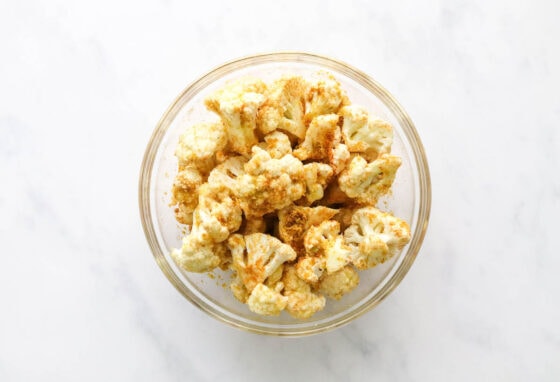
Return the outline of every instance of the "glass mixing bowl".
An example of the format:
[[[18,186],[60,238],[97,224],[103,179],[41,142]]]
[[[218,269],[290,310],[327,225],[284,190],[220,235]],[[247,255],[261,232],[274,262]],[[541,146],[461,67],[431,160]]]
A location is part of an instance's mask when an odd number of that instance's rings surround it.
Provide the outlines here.
[[[283,52],[250,56],[227,63],[204,75],[186,88],[171,105],[159,122],[148,144],[142,164],[139,185],[139,205],[144,232],[158,265],[175,288],[192,303],[210,315],[227,324],[256,333],[283,336],[299,336],[322,332],[346,324],[379,304],[401,281],[413,263],[421,246],[427,227],[431,201],[431,191],[429,171],[423,147],[417,132],[409,116],[393,97],[374,80],[364,73],[342,62],[318,55],[298,52]],[[246,306],[235,299],[227,286],[230,279],[228,272],[215,271],[210,275],[185,272],[176,265],[169,254],[171,249],[180,247],[184,228],[176,222],[170,202],[172,182],[177,168],[177,161],[174,155],[179,136],[188,125],[207,119],[210,115],[202,103],[206,96],[229,80],[244,76],[250,76],[270,80],[285,74],[309,75],[320,70],[330,71],[339,81],[353,104],[361,105],[390,122],[394,128],[393,153],[403,158],[393,186],[391,195],[380,201],[379,207],[410,223],[411,241],[398,256],[383,264],[360,273],[359,287],[338,301],[328,299],[324,309],[305,321],[294,319],[285,312],[277,317],[265,317],[252,313]]]

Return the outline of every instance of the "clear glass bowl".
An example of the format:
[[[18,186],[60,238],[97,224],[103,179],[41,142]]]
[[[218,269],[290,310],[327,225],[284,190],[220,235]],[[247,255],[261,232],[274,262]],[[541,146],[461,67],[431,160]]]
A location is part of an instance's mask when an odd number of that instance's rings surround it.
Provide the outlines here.
[[[192,303],[210,315],[227,324],[256,333],[283,336],[299,336],[322,332],[347,323],[379,304],[401,281],[413,263],[421,246],[427,227],[431,201],[431,191],[429,171],[423,147],[415,127],[406,112],[390,94],[368,75],[342,62],[313,54],[297,52],[283,52],[251,56],[227,63],[204,75],[186,88],[171,105],[159,122],[148,144],[142,165],[139,183],[139,201],[141,218],[145,234],[157,263],[171,283]],[[180,134],[188,125],[208,118],[211,114],[204,107],[203,100],[210,93],[228,80],[247,75],[269,80],[288,73],[306,76],[320,70],[326,70],[334,74],[346,91],[352,103],[361,105],[392,123],[394,130],[393,153],[402,157],[403,162],[395,180],[391,195],[380,202],[379,207],[409,222],[411,229],[411,241],[400,254],[386,263],[369,270],[360,272],[360,284],[355,290],[338,301],[328,300],[325,309],[305,321],[294,319],[285,312],[278,317],[265,317],[254,314],[234,298],[227,286],[231,276],[226,272],[214,272],[210,275],[184,272],[174,262],[169,254],[170,250],[180,246],[184,228],[176,222],[172,208],[169,204],[171,187],[177,164],[174,152]]]

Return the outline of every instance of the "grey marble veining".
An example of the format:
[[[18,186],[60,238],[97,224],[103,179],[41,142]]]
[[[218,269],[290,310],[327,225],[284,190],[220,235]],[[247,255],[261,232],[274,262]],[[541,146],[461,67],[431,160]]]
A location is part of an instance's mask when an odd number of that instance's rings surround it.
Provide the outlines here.
[[[560,379],[560,293],[558,232],[560,211],[560,49],[557,44],[559,3],[553,1],[487,2],[442,1],[373,3],[365,1],[290,1],[266,5],[246,0],[223,6],[216,2],[146,1],[88,2],[24,0],[0,3],[0,257],[0,381],[47,380],[125,380],[254,381],[258,380],[519,381],[556,381]],[[379,307],[345,327],[321,335],[298,339],[267,338],[238,331],[211,319],[184,300],[167,281],[153,261],[138,220],[136,185],[143,151],[155,124],[172,99],[193,79],[222,62],[246,54],[283,49],[304,50],[329,55],[348,62],[375,77],[396,96],[414,120],[425,145],[432,173],[433,206],[429,230],[421,253],[405,280]]]

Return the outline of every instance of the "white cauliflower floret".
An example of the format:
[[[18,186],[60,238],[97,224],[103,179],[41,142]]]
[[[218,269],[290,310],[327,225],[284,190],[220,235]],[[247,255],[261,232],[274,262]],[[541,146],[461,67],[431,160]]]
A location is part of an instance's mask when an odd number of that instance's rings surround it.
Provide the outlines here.
[[[244,165],[247,161],[243,156],[234,156],[227,159],[213,169],[208,176],[208,184],[214,187],[226,187],[235,194],[238,186],[237,178],[246,172],[244,170]]]
[[[266,86],[261,80],[245,79],[241,79],[227,84],[225,87],[220,89],[206,99],[205,103],[209,110],[213,111],[219,115],[226,126],[227,130],[229,148],[235,152],[244,155],[250,154],[251,147],[259,142],[255,133],[257,112],[259,108],[265,99],[263,94],[266,90]]]
[[[335,114],[330,114],[326,115],[320,115],[313,119],[306,133],[304,141],[293,151],[293,155],[301,160],[306,160],[310,159],[326,161],[333,169],[335,174],[339,174],[346,165],[350,155],[345,144],[341,143],[342,136],[338,124],[339,116]]]
[[[320,279],[324,272],[325,268],[325,259],[321,257],[303,256],[305,257],[299,257],[296,267],[297,275],[303,280],[309,283],[316,283]]]
[[[305,177],[303,165],[300,161],[289,154],[279,159],[272,159],[268,152],[257,147],[253,147],[253,156],[244,166],[245,174],[238,177],[237,197],[246,217],[251,218],[259,217],[285,207],[302,197],[305,191]]]
[[[325,189],[333,174],[333,170],[331,166],[323,163],[313,162],[303,166],[304,170],[306,186],[306,191],[305,196],[309,204],[314,202],[323,198]]]
[[[263,284],[257,284],[251,293],[247,300],[247,305],[252,312],[262,315],[271,316],[278,316],[288,303],[288,298],[282,295],[278,290],[270,288]]]
[[[200,235],[200,241],[221,242],[226,240],[230,233],[236,231],[240,227],[242,220],[242,212],[236,201],[232,197],[228,189],[224,187],[213,186],[205,184],[199,188],[199,202],[193,214],[193,233]]]
[[[178,172],[173,182],[171,205],[177,205],[175,212],[177,221],[183,224],[192,224],[194,210],[198,204],[198,189],[203,184],[204,180],[199,171],[199,170],[193,167],[186,167]]]
[[[347,167],[341,174],[338,179],[338,183],[341,190],[345,192],[350,198],[355,198],[358,202],[366,204],[374,205],[381,196],[389,192],[391,186],[402,161],[399,157],[387,154],[383,154],[377,159],[370,163],[360,156],[355,156]]]
[[[238,274],[247,290],[251,292],[256,285],[260,283],[264,283],[270,276],[274,275],[278,268],[282,266],[286,261],[293,261],[296,257],[296,253],[291,247],[272,236],[260,233],[255,233],[245,236],[235,234],[231,235],[227,242],[232,255],[232,266]]]
[[[307,256],[315,256],[324,259],[324,267],[329,274],[337,271],[346,265],[350,262],[350,256],[351,252],[349,247],[344,242],[343,237],[339,235],[340,229],[340,225],[336,220],[323,221],[319,226],[310,227],[304,238],[304,244]]]
[[[282,78],[273,82],[269,87],[266,100],[262,105],[259,111],[257,124],[260,131],[266,134],[277,129],[291,133],[299,139],[303,139],[305,134],[306,126],[304,120],[305,98],[308,85],[304,79],[298,76]]]
[[[338,113],[343,117],[342,133],[345,142],[350,152],[358,152],[363,153],[367,158],[376,159],[380,154],[390,153],[393,137],[392,127],[388,122],[376,117],[369,116],[367,111],[360,106],[344,106]]]
[[[320,115],[335,113],[343,106],[349,103],[349,101],[345,93],[342,89],[339,82],[331,74],[325,73],[320,73],[310,84],[306,99],[306,106],[305,121],[308,123],[314,118]]]
[[[227,143],[226,129],[222,121],[209,123],[202,123],[192,126],[185,133],[181,135],[175,154],[178,159],[179,169],[187,167],[193,167],[199,170],[202,174],[207,175],[215,165],[215,159],[216,153],[224,149]]]
[[[315,207],[305,207],[292,205],[278,212],[279,223],[278,224],[278,234],[282,241],[288,244],[299,254],[305,254],[303,243],[304,236],[307,230],[314,225],[318,225],[324,221],[331,219],[337,212],[337,210],[321,206]]]
[[[286,311],[295,318],[304,319],[311,317],[314,314],[324,308],[326,300],[324,296],[312,292],[310,285],[298,277],[297,272],[294,266],[286,266],[282,280],[284,287],[284,295],[288,299],[286,307]]]
[[[319,286],[319,291],[329,297],[338,300],[344,295],[355,289],[359,283],[359,276],[357,271],[351,266],[345,266],[345,267],[336,272],[327,275],[321,279]]]
[[[222,243],[210,243],[200,241],[198,235],[191,233],[183,238],[181,249],[176,249],[172,250],[171,255],[175,262],[183,269],[192,272],[207,272],[229,261],[229,254],[226,246]]]
[[[292,149],[291,144],[289,137],[285,134],[278,131],[274,131],[264,137],[264,143],[259,144],[259,148],[260,147],[268,152],[272,158],[277,159],[281,158],[286,155],[292,153]]]
[[[410,228],[406,222],[387,213],[381,211],[373,207],[365,207],[355,211],[352,217],[352,225],[346,229],[344,235],[345,241],[351,249],[351,262],[359,269],[368,269],[386,261],[399,252],[410,241]]]

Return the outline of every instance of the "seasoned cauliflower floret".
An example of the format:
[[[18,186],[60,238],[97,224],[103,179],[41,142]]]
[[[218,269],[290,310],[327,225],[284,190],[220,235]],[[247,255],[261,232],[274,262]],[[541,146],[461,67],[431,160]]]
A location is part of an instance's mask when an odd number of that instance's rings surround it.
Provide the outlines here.
[[[183,224],[192,224],[193,217],[192,216],[194,210],[198,204],[198,189],[203,183],[204,179],[197,168],[191,167],[187,167],[177,173],[173,183],[171,205],[177,205],[175,212],[177,221]]]
[[[333,170],[331,166],[323,163],[313,162],[303,166],[305,175],[306,189],[305,197],[308,203],[310,204],[323,198],[325,189],[333,174]]]
[[[399,157],[387,154],[383,154],[377,159],[370,163],[360,156],[355,156],[347,167],[341,174],[338,180],[339,187],[343,191],[350,197],[355,199],[361,203],[373,205],[378,201],[379,197],[385,194],[389,191],[402,160]]]
[[[277,290],[270,288],[263,284],[257,284],[251,293],[247,300],[247,304],[250,310],[257,314],[269,316],[278,316],[288,303],[288,298],[284,296]]]
[[[288,132],[302,140],[305,134],[306,126],[304,120],[305,98],[308,85],[304,79],[298,76],[292,76],[279,79],[273,82],[269,87],[266,100],[262,105],[259,111],[257,123],[259,130],[265,134],[277,129]]]
[[[201,242],[196,235],[190,234],[183,238],[181,249],[175,249],[171,252],[171,256],[178,265],[185,270],[192,272],[207,272],[229,261],[229,255],[227,247],[222,243],[215,243]]]
[[[282,279],[284,286],[284,295],[288,298],[286,310],[289,314],[296,318],[305,319],[310,317],[317,312],[324,308],[326,300],[324,296],[312,292],[310,285],[298,277],[297,272],[294,266],[285,266],[284,275]]]
[[[264,137],[264,144],[258,145],[263,149],[267,151],[271,157],[277,159],[281,158],[285,155],[292,153],[292,149],[291,144],[289,137],[285,134],[278,131],[274,131]]]
[[[272,236],[260,233],[256,233],[245,236],[234,234],[229,237],[227,243],[232,255],[232,266],[236,271],[250,293],[258,283],[263,283],[280,267],[287,261],[293,261],[296,257],[296,253],[291,247]]]
[[[329,274],[322,278],[319,284],[319,291],[328,297],[338,300],[344,295],[355,289],[359,283],[359,276],[356,270],[351,266],[346,266],[335,273]]]
[[[305,250],[303,244],[304,235],[309,228],[315,225],[318,225],[324,221],[331,219],[337,212],[337,210],[321,206],[317,207],[305,207],[293,205],[279,211],[278,215],[279,219],[278,230],[279,237],[286,243],[296,250],[297,254],[304,254]]]
[[[349,263],[351,250],[344,242],[343,237],[339,235],[340,229],[340,225],[337,221],[329,220],[323,222],[317,226],[310,227],[304,238],[304,244],[307,256],[316,256],[324,259],[325,268],[329,274],[337,271]]]
[[[232,156],[224,161],[213,169],[208,176],[208,184],[214,187],[226,187],[234,193],[236,192],[238,186],[237,179],[240,175],[244,174],[244,165],[247,161],[243,156]]]
[[[373,207],[365,207],[355,211],[352,217],[352,225],[345,230],[344,235],[345,241],[351,249],[351,262],[359,269],[367,269],[386,261],[397,253],[407,244],[410,239],[410,230],[408,224],[404,221]]]
[[[312,120],[305,136],[305,140],[293,151],[293,155],[302,160],[306,160],[311,159],[325,161],[333,167],[334,173],[337,174],[345,167],[350,156],[349,152],[345,144],[341,142],[342,137],[338,124],[339,116],[335,114],[319,115]]]
[[[303,257],[299,257],[296,267],[297,275],[303,280],[309,283],[316,283],[321,277],[325,269],[325,259],[321,257],[316,257],[307,256]]]
[[[227,143],[226,129],[222,121],[209,123],[201,123],[193,126],[181,135],[175,154],[178,159],[179,169],[187,167],[193,167],[198,169],[202,174],[207,175],[215,165],[215,157],[218,152],[224,149]]]
[[[376,117],[369,116],[367,111],[361,107],[352,105],[343,107],[338,113],[343,117],[342,133],[345,142],[350,152],[361,152],[368,158],[375,159],[382,154],[389,153],[391,149],[393,134],[391,125],[388,122]]]
[[[320,73],[310,84],[306,99],[306,106],[305,121],[308,123],[314,118],[320,115],[335,113],[343,106],[349,103],[349,101],[345,93],[340,86],[340,83],[330,74]]]
[[[286,155],[279,159],[272,159],[268,152],[257,147],[253,147],[253,157],[244,165],[245,173],[238,178],[237,198],[247,218],[255,218],[285,207],[302,197],[305,191],[305,175],[302,163],[290,154]]]
[[[202,236],[200,240],[214,242],[221,242],[226,240],[230,233],[236,231],[240,227],[242,220],[242,211],[230,194],[228,189],[224,187],[212,187],[207,183],[199,188],[199,202],[194,212],[193,223],[193,233],[195,232]]]
[[[222,119],[227,128],[227,140],[230,149],[242,155],[246,155],[250,154],[252,146],[259,142],[255,133],[257,113],[259,108],[265,100],[265,96],[266,86],[261,80],[245,79],[229,83],[223,88],[217,91],[206,99],[205,103],[208,109],[218,114]]]

